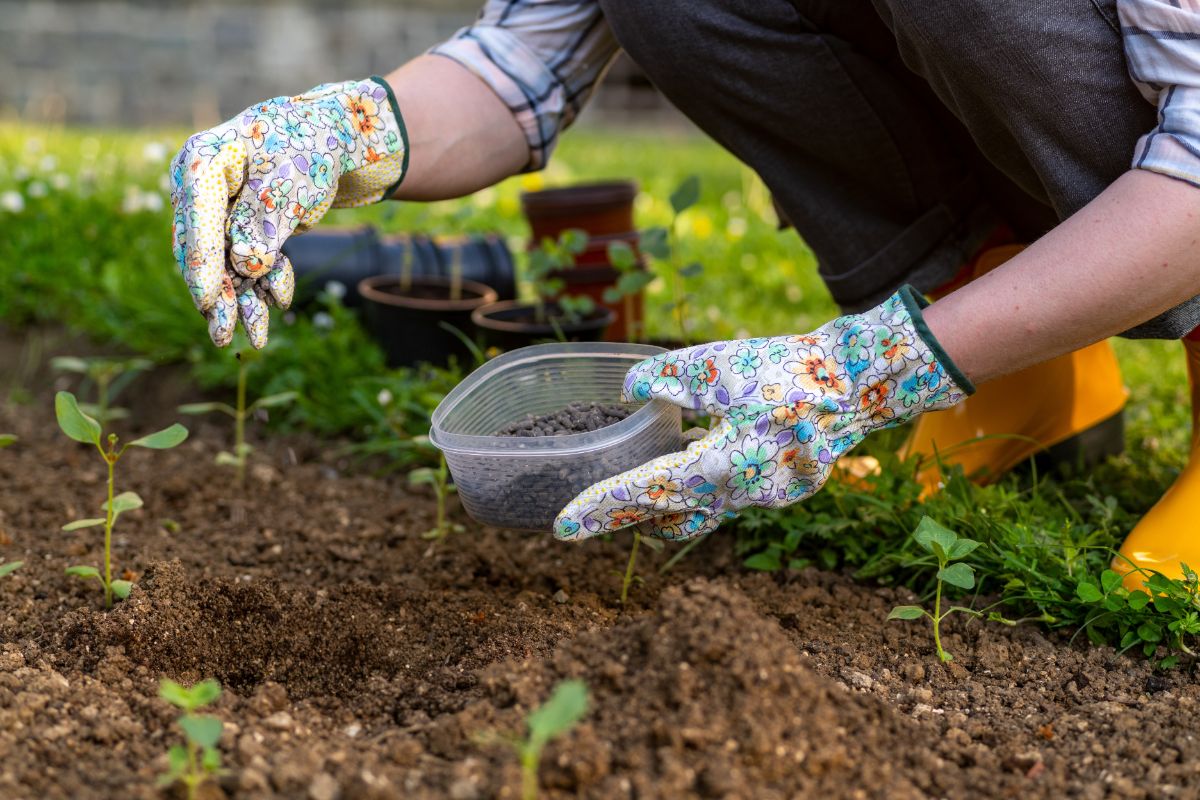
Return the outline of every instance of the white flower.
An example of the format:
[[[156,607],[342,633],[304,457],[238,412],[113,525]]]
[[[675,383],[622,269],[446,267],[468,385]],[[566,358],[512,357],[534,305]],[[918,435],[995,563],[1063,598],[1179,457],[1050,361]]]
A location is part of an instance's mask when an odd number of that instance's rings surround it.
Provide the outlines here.
[[[50,179],[50,183],[53,188],[57,190],[62,191],[68,188],[70,183],[69,176],[64,173],[59,172],[54,174]]]
[[[30,174],[27,168],[18,164],[13,168],[12,175],[15,180],[19,182],[27,179]]]
[[[333,298],[340,300],[344,298],[347,290],[345,284],[339,281],[332,280],[325,283],[324,291]]]
[[[164,205],[162,196],[154,192],[144,192],[142,195],[143,208],[148,211],[153,212],[161,211]]]
[[[387,389],[385,388],[380,390],[377,396],[377,400],[380,406],[389,406],[393,399],[394,399],[392,393]]]
[[[144,160],[148,162],[161,162],[167,157],[167,149],[165,145],[157,141],[153,141],[144,144],[142,155]]]
[[[138,213],[143,209],[142,194],[139,188],[128,184],[125,188],[121,209],[123,213],[128,214]]]
[[[30,198],[44,198],[48,193],[48,187],[43,181],[34,181],[29,184],[27,191]]]
[[[0,209],[15,213],[19,213],[24,209],[25,205],[24,197],[18,192],[14,190],[10,190],[0,194]]]
[[[318,312],[313,315],[312,321],[314,326],[321,329],[331,329],[335,324],[332,316],[325,312]]]
[[[43,174],[52,172],[57,169],[58,163],[56,156],[47,154],[40,160],[38,170]]]

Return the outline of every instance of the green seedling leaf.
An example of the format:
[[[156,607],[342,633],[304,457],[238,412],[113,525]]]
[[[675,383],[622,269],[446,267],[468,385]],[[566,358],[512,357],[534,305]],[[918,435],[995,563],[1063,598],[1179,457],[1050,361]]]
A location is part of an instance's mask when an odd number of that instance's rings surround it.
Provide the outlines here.
[[[134,510],[143,506],[143,502],[139,495],[131,491],[127,491],[115,496],[112,502],[112,509],[114,516],[127,511]],[[103,511],[109,511],[107,500],[101,507]]]
[[[698,176],[690,175],[680,184],[670,196],[670,203],[673,210],[677,214],[691,207],[698,201],[700,192],[700,184]]]
[[[626,242],[617,240],[609,243],[607,249],[607,253],[610,264],[615,268],[621,272],[632,270],[636,267],[637,263],[636,255],[632,247]]]
[[[69,438],[82,443],[99,445],[102,431],[99,422],[83,413],[80,409],[77,401],[73,394],[64,391],[56,393],[55,404],[56,417],[60,428]]]
[[[8,575],[23,566],[23,561],[15,561],[2,564],[0,564],[0,577]]]
[[[226,451],[221,451],[214,457],[214,463],[220,466],[237,466],[241,463],[238,457]]]
[[[665,259],[670,257],[670,248],[667,228],[656,226],[643,231],[640,238],[640,249],[658,259]]]
[[[703,271],[703,265],[697,262],[692,262],[679,269],[679,273],[682,277],[689,278],[701,274]]]
[[[210,773],[215,773],[220,770],[221,760],[220,752],[215,747],[205,748],[202,756],[201,763],[204,770]]]
[[[218,681],[212,678],[203,680],[192,686],[189,692],[194,704],[193,708],[199,708],[209,705],[217,700],[221,693],[221,687]]]
[[[273,408],[283,406],[294,402],[299,396],[298,392],[292,391],[288,391],[260,398],[250,405],[250,410],[265,408]]]
[[[130,442],[128,446],[142,447],[142,448],[162,450],[174,448],[185,440],[188,435],[188,429],[176,422],[168,428]]]
[[[18,440],[17,436],[10,434],[0,434],[0,449],[8,447],[14,444]]]
[[[633,294],[640,291],[654,281],[656,277],[652,272],[639,270],[622,274],[617,280],[616,287],[621,294]]]
[[[62,531],[73,531],[106,524],[106,518],[90,518],[86,519],[77,520],[62,526]]]
[[[438,480],[437,473],[435,469],[427,467],[422,467],[411,471],[408,476],[409,485],[436,484]]]
[[[219,718],[208,715],[186,715],[179,720],[179,724],[190,741],[203,748],[211,748],[215,746],[220,738],[223,726]]]
[[[82,374],[87,374],[89,370],[88,362],[81,358],[68,356],[59,356],[51,359],[50,363],[52,368],[56,370],[74,372]]]
[[[949,560],[960,560],[981,546],[981,543],[967,538],[959,538],[951,547],[947,554]]]
[[[924,516],[920,521],[913,535],[915,540],[924,548],[936,555],[941,559],[945,559],[957,540],[957,535],[928,516]]]
[[[744,566],[749,569],[764,571],[775,571],[781,568],[781,561],[779,553],[772,549],[752,555],[743,562]]]
[[[1085,579],[1076,586],[1076,593],[1080,600],[1091,603],[1100,602],[1103,596],[1099,588],[1096,584],[1089,579]]]
[[[113,595],[122,600],[127,599],[131,591],[133,585],[131,581],[123,580],[113,580],[110,585]]]
[[[887,620],[913,620],[918,619],[924,616],[926,612],[919,606],[911,605],[903,605],[892,608],[887,617]]]
[[[225,403],[219,402],[204,402],[181,405],[177,407],[178,413],[189,415],[198,415],[216,412],[222,413],[236,418],[238,412],[233,407]]]
[[[180,779],[188,770],[188,754],[183,745],[173,745],[168,751],[168,771],[157,778],[157,785],[162,789],[170,786]]]
[[[1150,601],[1150,595],[1143,591],[1139,590],[1135,590],[1129,594],[1127,602],[1130,609],[1137,611],[1142,611]]]
[[[173,680],[164,678],[160,681],[159,696],[160,698],[179,708],[186,710],[190,710],[191,706],[191,695],[188,689]]]
[[[65,570],[65,575],[78,577],[86,579],[91,578],[102,580],[99,571],[96,567],[88,566],[72,566]]]
[[[1141,624],[1137,629],[1137,635],[1143,641],[1149,643],[1156,643],[1162,640],[1162,632],[1160,627],[1155,622],[1147,621]]]
[[[950,565],[938,571],[937,577],[944,582],[963,589],[970,589],[974,587],[975,583],[975,574],[973,568],[966,564],[959,562]]]
[[[649,536],[643,536],[641,540],[642,545],[656,552],[662,552],[666,546],[663,540]]]
[[[564,230],[560,235],[559,240],[559,246],[567,252],[573,255],[579,255],[586,249],[589,239],[587,232],[581,229],[575,228]]]
[[[1102,590],[1105,594],[1112,592],[1122,585],[1123,579],[1122,575],[1111,569],[1105,569],[1101,575],[1100,582]]]
[[[530,714],[527,720],[530,744],[540,750],[541,746],[570,729],[586,714],[589,700],[588,688],[584,682],[579,680],[567,680],[558,684],[549,700]]]

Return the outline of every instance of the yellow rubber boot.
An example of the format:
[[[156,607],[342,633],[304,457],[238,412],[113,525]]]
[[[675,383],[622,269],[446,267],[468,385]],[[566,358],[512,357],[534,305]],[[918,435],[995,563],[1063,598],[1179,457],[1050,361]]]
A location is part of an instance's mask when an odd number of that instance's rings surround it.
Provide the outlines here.
[[[1137,572],[1135,568],[1160,572],[1170,578],[1183,578],[1182,563],[1195,570],[1200,570],[1200,423],[1200,342],[1184,340],[1192,404],[1193,430],[1188,464],[1163,496],[1142,519],[1122,544],[1119,555],[1113,562],[1113,569],[1126,574],[1125,585],[1130,590],[1140,589],[1149,575]]]
[[[944,477],[938,463],[961,466],[968,477],[983,484],[992,481],[1035,454],[1047,450],[1061,459],[1091,461],[1120,452],[1123,446],[1122,410],[1128,395],[1122,381],[1115,353],[1105,341],[981,385],[976,393],[956,407],[920,416],[899,453],[902,458],[919,456],[918,478],[925,486],[925,494],[938,490]],[[1005,262],[1024,249],[1021,244],[992,248],[979,256],[971,277],[978,277]]]

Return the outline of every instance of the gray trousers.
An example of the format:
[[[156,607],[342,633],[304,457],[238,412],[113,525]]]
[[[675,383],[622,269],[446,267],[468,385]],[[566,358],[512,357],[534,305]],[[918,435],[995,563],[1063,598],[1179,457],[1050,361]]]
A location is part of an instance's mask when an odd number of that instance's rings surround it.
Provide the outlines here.
[[[1113,0],[599,0],[620,44],[680,111],[764,178],[782,212],[817,254],[820,273],[838,304],[850,311],[873,306],[905,282],[929,292],[951,280],[986,238],[1004,222],[1025,242],[1034,239],[1089,202],[1128,168],[1137,138],[1154,127],[1157,115],[1129,80]],[[1179,338],[1200,324],[1200,296],[1122,335],[1136,338]]]

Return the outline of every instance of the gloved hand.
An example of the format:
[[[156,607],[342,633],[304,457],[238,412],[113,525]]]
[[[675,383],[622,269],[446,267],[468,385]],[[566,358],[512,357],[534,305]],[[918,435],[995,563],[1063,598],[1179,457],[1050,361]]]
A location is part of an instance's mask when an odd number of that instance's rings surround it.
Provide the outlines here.
[[[331,207],[350,207],[376,202],[388,196],[403,178],[408,158],[407,136],[392,91],[382,78],[321,85],[300,96],[274,98],[254,105],[222,125],[189,138],[171,165],[174,254],[198,308],[208,319],[210,337],[219,347],[229,344],[239,315],[253,347],[262,348],[267,342],[267,302],[287,308],[295,288],[292,268],[279,249],[293,230],[301,232],[317,224]]]
[[[823,486],[837,460],[875,430],[898,425],[921,413],[950,407],[975,390],[969,380],[952,364],[926,326],[920,312],[926,301],[906,286],[882,304],[868,312],[840,317],[807,335],[720,342],[673,351],[647,359],[629,370],[624,387],[625,401],[659,399],[706,412],[716,418],[709,433],[682,452],[667,455],[589,487],[566,506],[555,521],[556,537],[573,541],[637,524],[645,534],[680,541],[706,534],[747,506],[780,507],[807,498]]]

